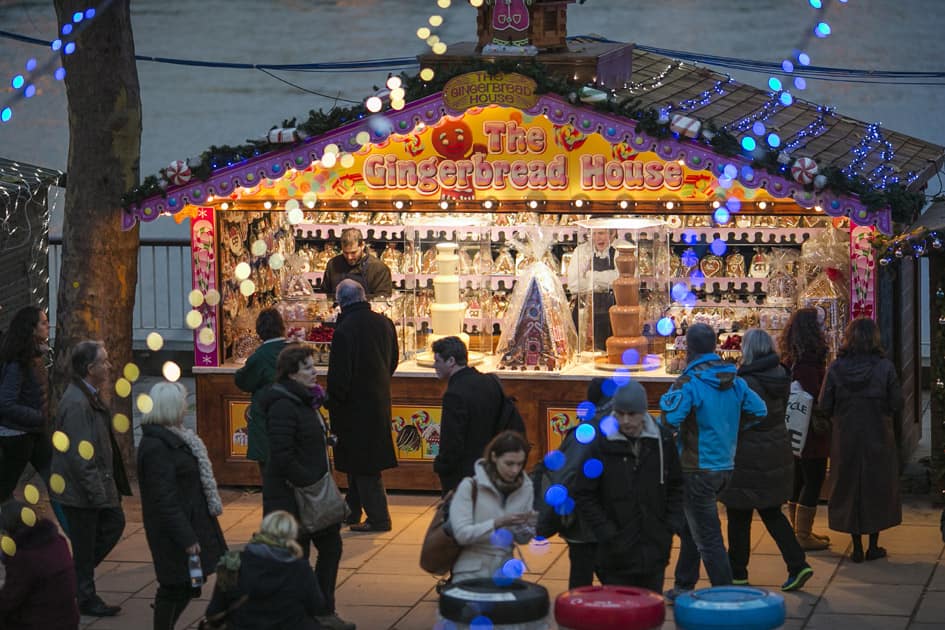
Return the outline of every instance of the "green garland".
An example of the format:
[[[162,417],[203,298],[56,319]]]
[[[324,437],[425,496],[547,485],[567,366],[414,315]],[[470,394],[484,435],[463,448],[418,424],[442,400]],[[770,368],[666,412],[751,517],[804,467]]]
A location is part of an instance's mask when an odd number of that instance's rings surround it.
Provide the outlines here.
[[[458,75],[479,71],[494,75],[515,72],[535,80],[537,94],[553,93],[577,104],[581,84],[557,77],[543,65],[532,60],[504,59],[493,62],[477,61],[440,68],[432,80],[426,82],[417,75],[400,74],[407,103],[441,91],[448,80]],[[925,202],[925,196],[896,184],[879,191],[862,179],[847,177],[839,168],[828,166],[821,171],[827,178],[827,188],[839,195],[856,194],[869,211],[890,207],[894,223],[909,223],[917,216]],[[189,164],[193,178],[202,181],[209,179],[215,170],[273,151],[283,150],[287,145],[254,139],[240,146],[212,146]],[[639,98],[623,97],[613,91],[609,99],[589,106],[599,111],[635,120],[639,129],[651,137],[664,138],[671,136],[668,122],[661,122],[659,111],[654,108],[643,108]],[[297,125],[295,119],[283,121],[282,127],[295,127],[306,137],[320,136],[352,121],[371,115],[362,104],[349,107],[336,107],[328,111],[310,110],[308,118]],[[721,129],[711,120],[705,122],[705,129],[712,133],[708,143],[716,153],[728,157],[745,156],[738,139],[730,133]],[[149,197],[167,194],[163,169],[159,177],[153,174],[121,198],[125,209]],[[782,175],[786,174],[787,166],[778,163],[778,151],[768,150],[753,159],[753,167]]]

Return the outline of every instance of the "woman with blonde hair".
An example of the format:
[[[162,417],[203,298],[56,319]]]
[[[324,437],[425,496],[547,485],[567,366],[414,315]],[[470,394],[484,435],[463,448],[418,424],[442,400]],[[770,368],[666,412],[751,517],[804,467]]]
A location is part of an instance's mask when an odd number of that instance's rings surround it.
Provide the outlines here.
[[[537,513],[533,509],[533,489],[531,480],[524,472],[529,445],[521,434],[513,431],[505,431],[495,436],[484,449],[483,457],[475,463],[475,475],[464,479],[457,488],[450,504],[449,527],[462,550],[452,568],[450,581],[457,582],[477,578],[511,578],[520,576],[520,572],[505,564],[513,558],[514,543],[527,544],[534,535]]]
[[[227,548],[217,517],[222,513],[222,505],[205,445],[195,433],[182,424],[187,408],[187,390],[178,382],[159,382],[151,388],[152,410],[142,418],[142,438],[138,448],[137,463],[144,527],[159,586],[154,600],[153,627],[157,630],[171,630],[190,600],[200,595],[200,588],[192,583],[188,563],[191,556],[198,555],[204,577],[213,573],[217,562]]]
[[[231,630],[274,630],[287,628],[313,630],[320,628],[314,617],[324,605],[315,577],[296,540],[298,536],[298,523],[293,515],[283,510],[277,510],[265,515],[259,530],[241,552],[229,551],[221,561],[215,590],[206,612],[207,619],[206,628],[225,627]]]

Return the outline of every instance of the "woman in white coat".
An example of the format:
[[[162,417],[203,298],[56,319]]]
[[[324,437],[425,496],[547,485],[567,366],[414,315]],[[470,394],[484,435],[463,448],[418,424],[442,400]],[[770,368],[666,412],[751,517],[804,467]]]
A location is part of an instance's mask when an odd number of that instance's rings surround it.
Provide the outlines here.
[[[457,488],[450,505],[449,524],[456,541],[462,546],[462,551],[453,566],[450,580],[454,583],[476,578],[513,578],[521,576],[521,567],[506,567],[506,563],[513,557],[514,543],[525,544],[533,537],[537,513],[533,511],[533,491],[531,481],[524,471],[529,445],[521,434],[506,430],[493,438],[486,447],[482,458],[475,463],[475,476],[464,479]]]

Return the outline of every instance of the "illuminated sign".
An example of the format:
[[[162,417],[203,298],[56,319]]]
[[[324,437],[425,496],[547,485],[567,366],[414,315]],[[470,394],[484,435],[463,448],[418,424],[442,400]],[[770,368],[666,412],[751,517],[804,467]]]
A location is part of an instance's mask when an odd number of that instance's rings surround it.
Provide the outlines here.
[[[536,83],[530,78],[517,74],[498,74],[490,76],[488,72],[475,72],[455,77],[446,83],[443,90],[444,104],[457,111],[463,111],[473,107],[483,107],[489,105],[499,105],[521,109],[528,109],[534,106],[537,100]]]

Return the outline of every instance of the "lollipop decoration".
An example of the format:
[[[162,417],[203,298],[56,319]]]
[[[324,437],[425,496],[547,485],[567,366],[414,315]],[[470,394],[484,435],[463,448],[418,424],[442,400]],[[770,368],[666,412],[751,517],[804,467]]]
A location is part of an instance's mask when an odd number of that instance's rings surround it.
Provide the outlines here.
[[[191,169],[183,160],[175,160],[166,167],[164,173],[167,181],[176,186],[180,186],[189,182],[191,178]]]
[[[819,170],[817,164],[813,159],[806,157],[801,157],[795,161],[791,169],[792,176],[797,182],[807,186],[812,183],[817,175]]]

